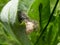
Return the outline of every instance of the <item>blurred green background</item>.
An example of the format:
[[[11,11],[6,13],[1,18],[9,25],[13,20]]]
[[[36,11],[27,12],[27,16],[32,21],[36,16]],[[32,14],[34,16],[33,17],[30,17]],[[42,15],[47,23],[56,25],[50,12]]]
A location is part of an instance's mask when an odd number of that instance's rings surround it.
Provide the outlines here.
[[[48,21],[50,16],[53,11],[55,5],[58,0],[18,0],[18,4],[17,2],[16,0],[16,3],[13,1],[15,0],[0,0],[0,45],[60,45],[60,4],[60,0],[59,1],[59,2],[58,2],[53,14],[52,13],[52,17],[50,19],[51,21]],[[26,28],[25,30],[25,26],[24,21],[22,24],[18,22],[17,17],[17,13],[16,12],[17,12],[17,10],[26,12],[27,15],[28,13],[29,18],[32,20],[36,21],[38,24],[37,28],[33,31],[35,32],[31,32],[33,33],[27,35],[25,32]],[[9,3],[12,5],[9,7],[7,7],[6,4],[7,4],[11,1],[13,2]],[[11,17],[9,17],[5,18],[4,16],[5,14],[5,13],[9,16]],[[5,22],[1,20],[4,20],[4,19],[8,19],[8,21],[5,21]],[[45,27],[46,27],[46,28],[44,32],[42,33],[43,30]],[[41,4],[43,5],[41,6],[40,7],[41,7],[39,10],[39,6]],[[5,9],[4,11],[4,8],[6,5],[7,10]],[[39,37],[41,33],[43,34],[42,35],[39,39]],[[2,15],[4,18],[2,19],[1,19]],[[13,4],[16,4],[17,4],[15,8],[14,6],[16,5]],[[14,21],[14,24],[11,23]],[[14,14],[16,13],[16,15],[16,17]],[[46,26],[47,24],[48,24],[47,28]],[[11,16],[9,15],[13,15],[12,16]],[[40,9],[40,13],[39,11]],[[49,25],[48,23],[49,22]]]

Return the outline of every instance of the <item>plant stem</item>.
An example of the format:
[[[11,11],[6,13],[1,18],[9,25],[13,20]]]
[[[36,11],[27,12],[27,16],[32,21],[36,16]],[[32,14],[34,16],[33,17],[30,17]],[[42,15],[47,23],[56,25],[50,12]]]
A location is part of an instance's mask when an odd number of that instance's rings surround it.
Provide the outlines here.
[[[43,35],[46,30],[47,26],[49,25],[49,22],[51,21],[52,18],[55,10],[59,1],[59,0],[57,0],[55,6],[54,6],[52,13],[51,13],[47,24],[44,29],[42,31],[37,39],[34,45],[36,45],[39,42],[39,40]],[[40,7],[40,6],[39,7]],[[39,8],[40,9],[40,8]],[[39,12],[40,12],[40,11]]]

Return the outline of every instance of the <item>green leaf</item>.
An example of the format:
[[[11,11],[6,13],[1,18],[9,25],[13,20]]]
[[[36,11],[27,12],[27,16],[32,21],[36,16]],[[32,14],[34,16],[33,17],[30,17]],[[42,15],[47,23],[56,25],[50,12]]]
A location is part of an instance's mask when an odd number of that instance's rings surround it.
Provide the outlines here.
[[[40,23],[40,27],[38,27],[43,29],[45,27],[48,21],[50,15],[50,1],[48,0],[45,1],[44,0],[35,0],[30,7],[30,9],[28,10],[28,15],[30,19],[35,20],[35,21]],[[38,33],[36,33],[34,34],[35,36],[34,36],[35,38],[31,38],[32,41],[35,43],[35,42],[37,40],[36,37],[38,37],[40,35],[39,30],[37,29],[38,30]],[[43,41],[42,40],[38,41],[40,43],[36,45],[40,45],[41,44],[41,45],[44,45],[46,43]],[[39,5],[42,4],[42,8],[40,9],[40,12],[39,12]],[[40,22],[39,21],[40,20]],[[41,14],[40,14],[41,13]],[[33,35],[33,34],[32,34]],[[33,36],[32,36],[33,37]],[[34,39],[34,40],[33,40]],[[44,43],[43,42],[44,42]]]
[[[28,14],[31,19],[38,21],[41,19],[41,24],[43,28],[45,27],[48,21],[50,14],[50,5],[49,0],[43,1],[45,0],[35,0],[34,3],[33,3],[28,11]],[[39,12],[39,5],[42,4],[42,11],[40,8],[41,12]],[[39,13],[41,13],[41,18],[39,14]]]
[[[59,17],[56,17],[54,21],[52,23],[52,28],[50,28],[48,35],[49,35],[47,40],[49,40],[48,43],[48,44],[53,45],[57,45],[58,39],[57,41],[58,37],[59,27],[58,28],[59,22]],[[51,27],[51,26],[50,25],[50,27]]]
[[[34,1],[35,0],[21,0],[19,3],[18,9],[19,11],[23,11],[27,12]]]

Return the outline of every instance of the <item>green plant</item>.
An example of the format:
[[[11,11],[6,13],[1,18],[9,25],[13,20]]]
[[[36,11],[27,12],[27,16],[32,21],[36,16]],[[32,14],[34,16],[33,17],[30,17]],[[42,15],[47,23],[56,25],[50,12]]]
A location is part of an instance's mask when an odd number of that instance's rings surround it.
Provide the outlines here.
[[[45,0],[47,1],[41,0],[8,0],[10,1],[6,0],[2,0],[4,1],[0,0],[1,4],[0,9],[0,44],[2,45],[6,45],[4,44],[8,45],[12,44],[10,45],[55,45],[59,44],[60,40],[60,32],[59,34],[60,30],[59,27],[60,29],[60,20],[59,22],[60,18],[60,0]],[[33,33],[27,35],[25,31],[26,31],[26,30],[25,26],[26,28],[25,22],[20,23],[18,19],[18,13],[17,15],[18,11],[24,11],[28,16],[31,21],[35,21],[38,25],[34,31],[35,32],[31,32]]]

